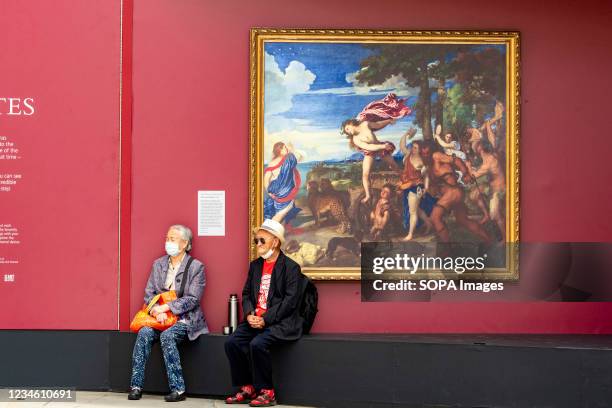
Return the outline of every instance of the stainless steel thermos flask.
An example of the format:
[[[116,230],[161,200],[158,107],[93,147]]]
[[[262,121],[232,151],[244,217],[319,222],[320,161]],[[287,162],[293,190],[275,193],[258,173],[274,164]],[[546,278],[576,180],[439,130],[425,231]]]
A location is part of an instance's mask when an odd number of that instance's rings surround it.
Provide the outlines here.
[[[230,333],[232,333],[237,329],[238,323],[238,298],[237,294],[231,294],[228,303],[228,324],[230,329]]]

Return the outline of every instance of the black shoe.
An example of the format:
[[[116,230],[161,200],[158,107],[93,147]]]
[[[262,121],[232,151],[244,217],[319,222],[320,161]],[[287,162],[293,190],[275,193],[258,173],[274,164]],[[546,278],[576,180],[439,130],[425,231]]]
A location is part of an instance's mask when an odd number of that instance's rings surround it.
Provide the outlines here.
[[[184,392],[180,394],[176,391],[174,391],[164,397],[165,401],[168,402],[177,402],[182,401],[186,399],[185,392]]]
[[[137,400],[141,399],[142,395],[142,391],[140,389],[134,388],[135,389],[131,389],[128,395],[128,400]]]

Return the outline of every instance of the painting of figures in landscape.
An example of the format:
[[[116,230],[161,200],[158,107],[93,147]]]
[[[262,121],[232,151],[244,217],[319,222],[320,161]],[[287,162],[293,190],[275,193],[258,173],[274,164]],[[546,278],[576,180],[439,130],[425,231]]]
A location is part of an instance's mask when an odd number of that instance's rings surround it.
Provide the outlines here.
[[[261,191],[261,217],[280,221],[286,228],[285,253],[306,268],[358,268],[360,264],[360,243],[368,241],[456,242],[503,243],[512,240],[516,221],[509,209],[509,192],[516,181],[510,153],[516,153],[508,135],[515,136],[509,129],[514,112],[509,117],[509,101],[513,101],[514,91],[509,85],[508,43],[482,42],[451,43],[415,42],[384,42],[284,41],[263,41],[261,60],[263,122],[251,137],[260,138],[260,158],[257,162]]]

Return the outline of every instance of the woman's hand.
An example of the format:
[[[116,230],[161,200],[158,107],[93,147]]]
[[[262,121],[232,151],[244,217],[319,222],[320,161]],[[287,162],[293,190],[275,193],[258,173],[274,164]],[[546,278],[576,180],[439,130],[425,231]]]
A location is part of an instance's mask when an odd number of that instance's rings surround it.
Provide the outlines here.
[[[159,311],[157,306],[155,306],[150,309],[149,313],[151,316],[155,317],[161,312]]]
[[[166,304],[162,305],[157,305],[152,308],[149,314],[155,317],[161,313],[164,313],[170,310],[168,305]]]
[[[155,316],[155,317],[158,322],[163,323],[164,323],[165,319],[166,321],[168,317],[166,313],[160,313]]]

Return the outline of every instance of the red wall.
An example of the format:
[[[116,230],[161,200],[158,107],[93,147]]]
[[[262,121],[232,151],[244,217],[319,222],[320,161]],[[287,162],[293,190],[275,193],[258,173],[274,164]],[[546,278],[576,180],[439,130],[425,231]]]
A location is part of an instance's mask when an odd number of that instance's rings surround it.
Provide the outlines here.
[[[34,98],[35,113],[31,116],[8,116],[3,108],[0,118],[0,134],[15,142],[21,150],[22,159],[15,162],[0,161],[0,172],[19,172],[24,178],[10,193],[0,193],[0,224],[10,223],[20,229],[20,245],[0,245],[0,257],[19,260],[19,264],[0,264],[0,294],[2,314],[0,328],[51,329],[117,329],[119,190],[120,1],[86,2],[80,0],[32,1],[3,0],[0,6],[1,47],[0,56],[0,97]],[[4,282],[4,274],[15,275],[15,282]]]
[[[612,225],[605,220],[612,197],[609,161],[612,156],[610,100],[612,63],[610,48],[612,7],[609,1],[554,2],[428,1],[343,1],[335,0],[292,2],[274,0],[219,2],[208,1],[136,0],[134,11],[133,96],[133,156],[131,313],[142,303],[142,293],[152,260],[163,253],[163,237],[169,223],[184,223],[196,228],[196,190],[226,190],[227,212],[226,237],[195,238],[194,254],[207,264],[207,284],[203,306],[213,332],[225,325],[228,293],[240,291],[247,269],[248,86],[249,27],[277,27],[519,30],[522,35],[521,239],[527,241],[611,241]],[[319,282],[320,312],[314,329],[319,332],[489,332],[612,333],[612,303],[378,303],[361,303],[358,283]]]

